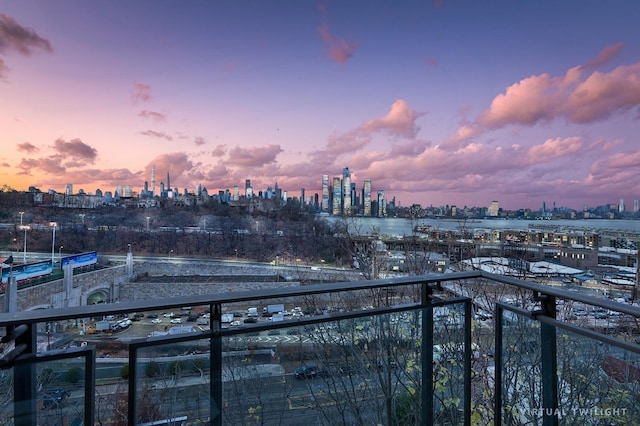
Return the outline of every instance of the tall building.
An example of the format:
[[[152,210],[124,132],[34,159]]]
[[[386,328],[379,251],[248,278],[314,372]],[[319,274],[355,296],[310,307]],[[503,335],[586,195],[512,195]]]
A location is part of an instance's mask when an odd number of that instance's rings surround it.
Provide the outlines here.
[[[371,181],[370,179],[366,179],[364,180],[363,191],[363,212],[364,216],[371,216]]]
[[[302,209],[305,203],[305,188],[301,188],[300,203],[300,208]]]
[[[638,199],[634,199],[634,201],[633,212],[636,213],[640,211],[640,206],[639,201]]]
[[[151,173],[151,196],[154,196],[155,194],[155,166],[152,166]]]
[[[624,198],[623,200],[622,197],[619,201],[618,209],[619,213],[623,213],[625,210]]]
[[[327,175],[323,175],[322,178],[322,194],[321,211],[326,212],[330,211],[329,210],[329,176]]]
[[[378,217],[386,217],[387,213],[386,202],[384,192],[384,190],[378,190]]]
[[[343,168],[342,181],[342,193],[343,197],[342,204],[342,211],[343,215],[347,216],[351,215],[352,204],[351,189],[351,178],[350,173],[348,167]]]
[[[333,177],[333,197],[332,214],[337,216],[342,213],[341,203],[342,199],[342,190],[341,182],[339,177]]]
[[[253,195],[250,179],[246,179],[245,182],[245,195],[247,198],[251,198]]]
[[[166,189],[167,191],[171,191],[171,187],[172,188],[170,184],[170,175],[168,171],[167,173],[167,180]]]
[[[489,207],[487,212],[488,216],[493,217],[497,217],[499,213],[499,205],[498,201],[492,201]],[[544,209],[544,204],[543,206],[543,211]]]
[[[70,183],[66,185],[65,194],[66,195],[73,195],[73,184],[70,184]]]

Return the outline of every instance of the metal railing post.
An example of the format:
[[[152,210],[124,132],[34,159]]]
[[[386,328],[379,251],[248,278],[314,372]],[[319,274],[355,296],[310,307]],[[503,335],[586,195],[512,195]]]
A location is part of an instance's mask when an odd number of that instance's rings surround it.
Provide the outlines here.
[[[222,409],[223,405],[222,400],[223,385],[222,378],[222,340],[221,336],[222,312],[222,305],[218,303],[211,305],[211,324],[212,336],[210,340],[210,392],[211,396],[210,401],[210,413],[211,425],[222,426]]]
[[[14,422],[15,426],[35,426],[37,421],[36,398],[37,393],[36,388],[37,381],[36,374],[36,363],[28,362],[18,364],[14,366]],[[22,354],[35,354],[37,345],[37,323],[32,323],[27,325],[26,330],[15,338],[15,348],[25,344]]]
[[[559,425],[558,400],[557,354],[557,347],[556,330],[555,326],[543,322],[540,329],[541,343],[542,392],[543,391],[542,399],[543,407],[543,426],[555,426]],[[538,297],[541,302],[541,310],[543,315],[556,319],[556,301],[555,297],[548,295],[542,295]]]
[[[422,420],[421,424],[432,424],[434,416],[433,391],[434,384],[433,379],[433,346],[434,342],[433,321],[433,307],[431,303],[432,289],[426,282],[421,285],[421,301],[422,353],[422,393],[421,391]]]

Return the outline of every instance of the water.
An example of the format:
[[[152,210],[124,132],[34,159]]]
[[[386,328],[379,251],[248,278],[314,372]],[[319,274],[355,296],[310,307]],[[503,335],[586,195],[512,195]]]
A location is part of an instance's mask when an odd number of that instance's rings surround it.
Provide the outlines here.
[[[427,225],[437,230],[451,230],[463,228],[469,230],[478,229],[529,230],[538,228],[545,229],[552,227],[559,229],[579,229],[600,232],[604,230],[622,231],[640,233],[640,220],[608,220],[596,219],[574,220],[548,220],[543,221],[529,220],[495,219],[466,220],[442,219],[426,219],[414,220],[399,218],[354,218],[347,219],[351,232],[356,232],[363,235],[371,234],[373,229],[379,229],[380,234],[403,236],[414,234],[413,228],[417,225]],[[329,216],[327,220],[334,222],[342,218]]]

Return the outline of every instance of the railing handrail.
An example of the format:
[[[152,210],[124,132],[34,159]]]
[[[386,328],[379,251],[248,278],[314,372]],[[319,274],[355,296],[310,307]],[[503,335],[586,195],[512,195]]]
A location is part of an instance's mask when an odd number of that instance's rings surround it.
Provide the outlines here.
[[[269,289],[186,296],[138,301],[119,302],[110,304],[101,304],[51,309],[41,309],[11,313],[0,313],[0,325],[6,326],[51,321],[58,321],[80,318],[122,314],[154,310],[173,309],[185,306],[238,303],[287,297],[293,297],[381,288],[398,285],[434,284],[459,280],[482,278],[562,299],[575,301],[640,317],[640,307],[577,293],[547,285],[535,283],[512,277],[504,276],[476,270],[472,271],[441,274],[435,274],[350,282],[325,283],[298,287],[280,287]]]

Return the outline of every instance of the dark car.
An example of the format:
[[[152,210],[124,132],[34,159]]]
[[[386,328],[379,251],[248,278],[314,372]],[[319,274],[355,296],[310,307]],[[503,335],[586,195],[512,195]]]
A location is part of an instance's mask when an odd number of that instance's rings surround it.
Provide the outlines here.
[[[329,376],[329,372],[325,369],[321,368],[314,363],[310,363],[302,366],[294,370],[294,376],[298,379],[306,379],[318,377],[324,377]]]
[[[156,314],[151,313],[153,314],[149,314],[148,313],[147,318],[152,319],[158,318],[158,315]]]
[[[49,389],[45,391],[42,400],[42,404],[43,408],[56,407],[64,402],[68,395],[67,391],[63,389],[56,388],[54,389]]]

